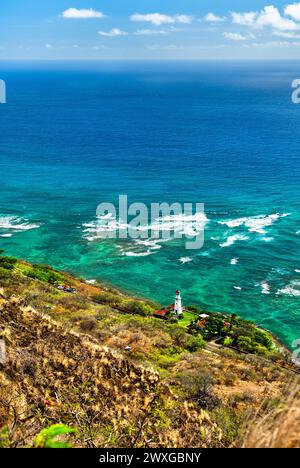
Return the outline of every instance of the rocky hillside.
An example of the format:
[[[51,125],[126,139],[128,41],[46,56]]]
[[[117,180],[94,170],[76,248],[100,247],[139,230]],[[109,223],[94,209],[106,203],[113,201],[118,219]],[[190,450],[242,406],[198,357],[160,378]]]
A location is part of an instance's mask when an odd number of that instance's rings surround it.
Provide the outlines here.
[[[6,344],[6,360],[0,369],[1,400],[0,405],[0,422],[2,427],[9,426],[11,445],[24,446],[32,444],[32,436],[37,434],[42,428],[53,423],[62,422],[77,428],[73,442],[75,446],[121,446],[125,447],[154,446],[168,446],[211,445],[214,439],[220,437],[220,432],[216,424],[212,423],[207,413],[203,411],[196,411],[192,404],[178,399],[167,385],[163,384],[157,372],[133,364],[119,354],[98,345],[97,341],[88,336],[68,331],[48,317],[40,314],[17,298],[7,299],[1,294],[0,305],[0,320],[1,334]]]
[[[253,444],[252,428],[274,419],[273,415],[289,409],[287,395],[291,387],[298,388],[297,375],[293,369],[284,369],[275,354],[267,359],[253,354],[240,354],[232,350],[206,343],[191,334],[180,324],[166,323],[151,316],[151,312],[156,306],[150,302],[130,297],[116,290],[100,285],[90,285],[67,274],[57,272],[48,267],[35,266],[12,259],[3,259],[0,268],[0,338],[5,345],[6,355],[0,364],[0,447],[29,447],[35,444],[36,436],[43,429],[61,422],[76,431],[68,439],[73,447],[227,447]],[[58,287],[58,283],[67,284],[69,292]],[[271,444],[265,438],[265,445]]]

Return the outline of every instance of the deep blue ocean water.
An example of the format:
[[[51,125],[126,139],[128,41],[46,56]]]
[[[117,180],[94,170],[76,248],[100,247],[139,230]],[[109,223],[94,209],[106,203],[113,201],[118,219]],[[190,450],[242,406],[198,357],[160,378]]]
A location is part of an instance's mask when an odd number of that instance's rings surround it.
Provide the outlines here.
[[[184,304],[198,304],[210,310],[232,312],[255,321],[273,332],[289,346],[300,334],[300,107],[291,103],[291,81],[300,77],[300,63],[281,62],[157,63],[87,63],[0,63],[0,77],[7,82],[8,103],[0,106],[0,247],[10,254],[38,263],[48,263],[57,268],[68,270],[89,279],[101,279],[135,293],[167,304],[172,303],[175,289],[181,288]],[[103,201],[116,203],[119,194],[127,194],[130,202],[204,202],[207,219],[204,247],[198,251],[188,251],[177,241],[163,242],[160,249],[152,250],[133,242],[103,241],[93,235],[97,205]]]

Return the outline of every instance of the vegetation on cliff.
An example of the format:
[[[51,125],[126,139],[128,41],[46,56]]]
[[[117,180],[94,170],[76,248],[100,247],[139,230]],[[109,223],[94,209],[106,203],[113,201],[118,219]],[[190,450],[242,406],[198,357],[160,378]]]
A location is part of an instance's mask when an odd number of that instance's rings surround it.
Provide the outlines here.
[[[278,356],[269,335],[252,324],[234,317],[224,317],[219,314],[207,314],[209,318],[203,329],[196,324],[167,322],[151,317],[158,304],[131,297],[121,292],[102,285],[90,285],[67,274],[55,271],[47,266],[36,266],[11,258],[1,257],[0,265],[0,335],[6,346],[6,360],[0,366],[0,445],[8,447],[35,446],[42,430],[61,423],[71,429],[72,433],[60,436],[74,447],[228,447],[242,444],[242,435],[247,423],[255,417],[255,422],[281,408],[289,383],[295,380],[294,370],[280,367],[284,360],[282,355]],[[250,337],[248,353],[244,354],[206,342],[216,335],[221,342],[244,350],[240,337]],[[60,283],[77,293],[69,293],[57,288]],[[199,310],[190,310],[197,317]],[[223,331],[225,318],[228,324]]]

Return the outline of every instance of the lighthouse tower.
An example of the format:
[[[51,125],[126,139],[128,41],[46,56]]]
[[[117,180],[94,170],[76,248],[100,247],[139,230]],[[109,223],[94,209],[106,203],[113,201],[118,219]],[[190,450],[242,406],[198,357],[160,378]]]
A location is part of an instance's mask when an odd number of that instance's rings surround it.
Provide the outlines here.
[[[182,313],[181,295],[180,291],[178,290],[177,289],[176,294],[174,309],[174,312],[177,317],[181,315],[182,315],[183,311]]]

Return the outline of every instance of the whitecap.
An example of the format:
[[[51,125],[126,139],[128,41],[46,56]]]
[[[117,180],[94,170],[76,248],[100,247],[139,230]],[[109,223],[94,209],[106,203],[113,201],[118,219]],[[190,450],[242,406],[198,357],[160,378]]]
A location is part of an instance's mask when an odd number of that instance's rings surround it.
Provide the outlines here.
[[[150,239],[146,240],[135,240],[135,242],[137,245],[141,245],[147,247],[151,250],[158,250],[162,248],[162,246],[157,243],[161,241],[157,240],[153,240]]]
[[[135,252],[131,251],[127,252],[124,252],[123,255],[130,257],[144,257],[155,254],[149,250],[146,252]]]
[[[231,258],[230,264],[232,265],[236,265],[238,263],[239,259],[240,258],[233,258],[232,260]]]
[[[11,237],[13,233],[18,232],[24,232],[30,230],[39,228],[41,226],[38,224],[34,224],[25,219],[13,216],[3,216],[5,217],[0,217],[0,230],[3,231],[8,231],[10,232],[5,232],[0,236],[3,237]]]
[[[262,237],[261,240],[265,242],[270,242],[274,241],[274,237]]]
[[[204,213],[197,213],[193,215],[188,215],[184,214],[163,216],[154,220],[152,224],[139,225],[137,226],[117,220],[110,212],[107,215],[99,216],[93,221],[83,224],[83,235],[86,240],[90,242],[98,240],[104,240],[108,238],[117,238],[120,231],[123,231],[128,239],[136,238],[134,242],[141,245],[157,250],[161,248],[161,243],[170,241],[179,237],[185,236],[194,237],[203,231],[204,227],[208,220]],[[134,236],[129,234],[134,232]],[[147,240],[147,233],[149,237]]]
[[[242,288],[238,286],[234,286],[232,287],[236,290],[240,290],[238,291],[242,290]]]
[[[293,281],[285,287],[277,291],[276,295],[287,295],[295,297],[300,297],[300,282],[298,281]]]
[[[182,257],[178,260],[183,264],[184,264],[192,262],[194,260],[190,257]]]
[[[245,236],[237,234],[238,235],[235,235],[229,236],[227,240],[223,243],[219,244],[221,248],[228,247],[234,244],[238,241],[245,241],[249,239],[247,236]]]
[[[248,228],[249,232],[253,232],[261,234],[265,234],[266,232],[265,228],[270,226],[281,217],[285,217],[290,215],[290,213],[284,213],[282,214],[278,213],[268,215],[260,215],[249,217],[244,217],[232,220],[226,221],[219,221],[218,224],[225,225],[231,228],[235,228],[237,227],[244,226]]]
[[[261,284],[262,294],[270,294],[270,285],[266,282],[262,282]]]

